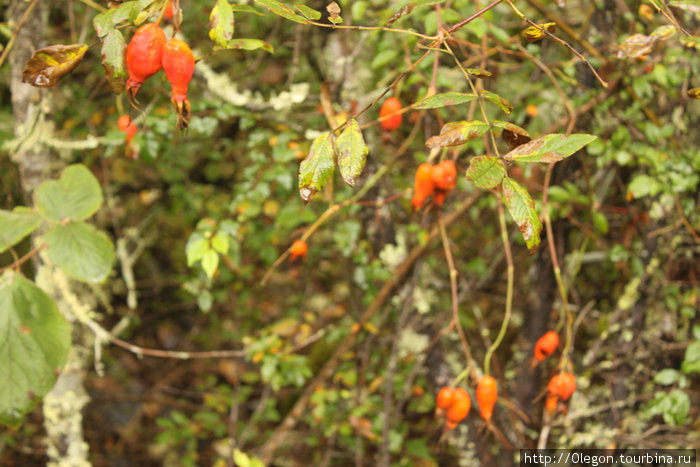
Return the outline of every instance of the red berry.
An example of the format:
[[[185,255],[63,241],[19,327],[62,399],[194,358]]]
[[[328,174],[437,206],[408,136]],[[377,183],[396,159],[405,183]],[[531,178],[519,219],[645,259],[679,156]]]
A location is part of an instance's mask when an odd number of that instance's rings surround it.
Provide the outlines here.
[[[497,382],[493,377],[487,375],[487,376],[482,377],[477,386],[476,393],[477,401],[479,405],[482,418],[489,422],[492,416],[493,410],[498,397]]]
[[[547,357],[555,351],[559,344],[559,337],[557,333],[553,331],[549,331],[538,339],[535,345],[534,352],[534,358],[539,361],[543,361]]]
[[[163,17],[167,19],[172,19],[174,15],[173,10],[173,5],[171,0],[167,4],[163,13]]]
[[[176,39],[170,39],[163,44],[162,65],[167,78],[170,83],[172,88],[171,99],[176,109],[178,116],[178,128],[182,129],[186,128],[189,120],[190,106],[187,96],[188,88],[189,83],[194,73],[195,63],[194,55],[188,45],[183,41]]]
[[[550,380],[547,387],[548,394],[551,396],[556,396],[564,400],[568,400],[575,391],[576,389],[576,383],[574,375],[570,373],[561,373],[553,376]]]
[[[384,102],[380,109],[379,114],[381,121],[382,128],[388,131],[396,130],[402,123],[403,116],[400,112],[402,108],[400,101],[395,97],[390,97],[384,101]]]
[[[457,388],[453,390],[452,402],[447,411],[447,426],[449,429],[454,428],[454,426],[467,417],[471,407],[471,401],[467,392],[461,388]]]
[[[436,398],[436,404],[439,409],[448,409],[452,404],[454,396],[454,390],[449,387],[443,387],[439,392]]]
[[[443,160],[442,162],[432,167],[432,177],[434,185],[439,189],[448,191],[452,189],[456,186],[456,177],[457,179],[456,167],[453,161],[449,160]]]
[[[412,206],[416,209],[420,209],[423,205],[428,197],[430,197],[434,192],[434,186],[431,174],[431,166],[426,163],[422,163],[418,168],[415,175],[414,186],[414,195],[412,201]]]
[[[128,74],[127,85],[127,92],[130,99],[134,99],[144,81],[160,70],[162,66],[163,46],[166,41],[166,36],[162,29],[155,23],[146,23],[135,32],[127,46],[125,60]]]
[[[292,260],[297,259],[295,258],[300,258],[304,259],[308,251],[308,246],[306,242],[300,239],[295,240],[290,248],[290,255]]]
[[[120,116],[117,123],[120,130],[126,134],[126,143],[129,143],[138,132],[138,128],[133,122],[131,118],[128,114],[125,114]]]

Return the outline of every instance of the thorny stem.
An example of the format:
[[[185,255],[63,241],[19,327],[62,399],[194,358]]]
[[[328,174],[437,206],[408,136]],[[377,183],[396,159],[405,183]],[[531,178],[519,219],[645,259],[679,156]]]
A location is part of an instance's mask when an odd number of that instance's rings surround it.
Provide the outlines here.
[[[473,359],[467,339],[459,320],[458,301],[457,276],[458,272],[455,266],[454,259],[449,244],[449,240],[441,214],[439,211],[437,220],[443,246],[448,266],[451,290],[452,313],[454,322],[467,359],[467,369],[474,367]]]
[[[506,309],[502,325],[497,338],[489,348],[486,354],[484,362],[484,371],[485,375],[489,375],[490,369],[490,362],[492,355],[502,342],[510,320],[512,310],[514,275],[514,265],[507,230],[505,214],[502,201],[498,197],[498,208],[500,229],[507,263],[507,282],[506,305]]]
[[[568,305],[567,291],[561,274],[561,270],[558,259],[548,204],[548,188],[550,184],[554,163],[550,163],[545,176],[543,195],[543,210],[548,246],[554,274],[560,296],[561,304],[561,311],[559,329],[566,320],[565,335],[565,343],[562,354],[561,368],[564,368],[567,359],[567,355],[571,345],[573,324],[574,319]]]

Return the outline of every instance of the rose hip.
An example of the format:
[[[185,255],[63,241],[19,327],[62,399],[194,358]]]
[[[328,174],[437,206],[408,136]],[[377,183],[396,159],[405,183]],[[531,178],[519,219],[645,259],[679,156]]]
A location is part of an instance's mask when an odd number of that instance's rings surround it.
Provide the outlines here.
[[[194,56],[189,46],[183,41],[176,39],[170,39],[163,44],[162,62],[162,66],[166,76],[172,87],[171,98],[177,112],[178,118],[178,128],[183,129],[187,128],[190,115],[190,104],[187,98],[188,86],[191,79],[194,73],[195,61]]]
[[[135,98],[145,80],[160,70],[162,66],[163,46],[166,41],[166,36],[162,29],[155,23],[146,23],[135,32],[127,46],[125,60],[128,74],[127,85],[127,94],[133,105]]]

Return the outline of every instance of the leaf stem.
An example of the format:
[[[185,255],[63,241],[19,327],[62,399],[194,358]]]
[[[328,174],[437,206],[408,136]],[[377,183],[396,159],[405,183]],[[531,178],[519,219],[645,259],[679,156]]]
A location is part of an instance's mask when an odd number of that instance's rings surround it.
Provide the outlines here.
[[[506,308],[504,318],[498,335],[496,339],[489,348],[486,354],[484,362],[484,371],[485,375],[490,375],[490,361],[494,352],[499,346],[503,339],[509,323],[512,311],[514,280],[514,265],[508,235],[506,223],[505,213],[501,199],[497,197],[498,201],[498,208],[500,229],[507,263],[507,279]]]

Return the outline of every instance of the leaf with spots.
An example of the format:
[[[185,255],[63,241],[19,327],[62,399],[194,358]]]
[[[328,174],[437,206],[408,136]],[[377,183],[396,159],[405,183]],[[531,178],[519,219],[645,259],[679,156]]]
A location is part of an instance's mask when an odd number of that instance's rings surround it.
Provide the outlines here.
[[[345,183],[352,187],[354,187],[358,177],[360,176],[365,165],[369,149],[365,143],[363,136],[358,123],[355,119],[351,119],[347,124],[343,131],[337,139],[338,165],[340,173]]]
[[[563,134],[550,134],[532,140],[513,149],[504,156],[504,159],[522,162],[540,162],[547,163],[556,162],[570,156],[583,147],[596,139],[596,136],[585,134],[574,134],[567,136]]]
[[[506,177],[502,183],[502,199],[515,223],[517,224],[527,246],[531,253],[534,253],[541,241],[540,236],[542,228],[542,224],[535,209],[534,202],[527,190],[513,179]]]
[[[319,191],[323,188],[330,179],[335,169],[334,160],[335,149],[334,144],[333,137],[331,132],[325,132],[316,138],[313,142],[307,156],[300,164],[299,177],[299,190],[302,200],[306,203]]]
[[[426,142],[426,146],[430,148],[457,146],[465,143],[484,134],[489,128],[488,124],[482,121],[475,120],[471,121],[467,121],[451,122],[444,125],[441,130],[440,134],[429,138]]]
[[[59,45],[46,46],[38,50],[34,53],[25,66],[22,77],[22,81],[36,87],[47,87],[54,86],[64,76],[72,71],[81,63],[89,47],[85,44]]]
[[[466,174],[468,179],[476,186],[483,189],[491,189],[500,184],[506,174],[505,168],[503,164],[497,157],[489,156],[477,156],[471,159],[469,167]]]

